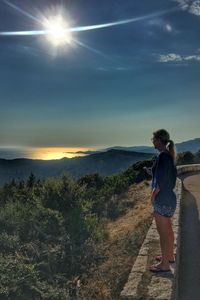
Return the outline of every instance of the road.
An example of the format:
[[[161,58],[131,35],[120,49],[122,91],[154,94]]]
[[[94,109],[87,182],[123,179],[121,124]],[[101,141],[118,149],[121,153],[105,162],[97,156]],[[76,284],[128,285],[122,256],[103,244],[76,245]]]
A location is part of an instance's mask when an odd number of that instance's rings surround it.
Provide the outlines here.
[[[180,262],[179,283],[178,300],[200,300],[200,173],[188,173],[190,174],[181,175],[183,182],[184,190],[183,194],[182,205],[180,245]]]

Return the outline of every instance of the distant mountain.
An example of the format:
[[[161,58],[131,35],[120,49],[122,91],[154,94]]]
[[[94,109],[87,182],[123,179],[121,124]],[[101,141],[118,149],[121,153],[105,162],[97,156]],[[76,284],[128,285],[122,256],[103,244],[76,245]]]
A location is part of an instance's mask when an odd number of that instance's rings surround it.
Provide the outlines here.
[[[130,151],[146,153],[151,153],[155,154],[159,152],[152,147],[148,146],[134,146],[130,147],[122,146],[112,146],[114,147],[105,148],[97,150],[78,151],[76,152],[67,152],[65,153],[80,154],[95,154],[105,152],[111,150],[121,150]]]
[[[122,150],[130,151],[134,151],[144,153],[150,153],[155,154],[159,152],[152,146],[132,146],[128,147],[118,146],[115,146],[103,149],[102,149],[95,151],[79,151],[75,153],[91,154],[103,152],[107,151],[111,149]],[[176,147],[177,153],[188,151],[194,153],[200,150],[200,138],[197,138],[190,140],[179,143],[175,143]]]
[[[141,160],[145,160],[151,158],[153,154],[147,153],[143,153],[131,151],[112,149],[104,152],[92,154],[84,157],[64,158],[56,160],[44,160],[22,159],[14,159],[10,160],[4,159],[0,159],[0,185],[4,184],[4,183],[9,181],[13,178],[18,179],[25,179],[29,176],[31,172],[38,178],[44,178],[54,176],[59,176],[63,171],[67,171],[72,177],[78,178],[86,174],[91,173],[98,172],[100,175],[105,176],[111,175],[122,171],[126,169],[131,165]]]
[[[102,149],[91,154],[91,153],[85,156],[79,156],[72,158],[65,158],[54,160],[37,160],[21,158],[15,159],[0,159],[0,185],[11,180],[12,178],[19,179],[26,179],[32,171],[37,178],[44,178],[54,176],[59,176],[63,171],[67,171],[72,177],[78,178],[86,174],[91,173],[98,172],[100,175],[105,176],[111,175],[122,171],[138,161],[148,159],[159,153],[154,147],[146,146],[140,146],[126,147],[116,146],[105,149]],[[188,151],[194,153],[200,150],[200,138],[195,138],[195,139],[175,144],[178,153]]]
[[[182,152],[189,151],[193,153],[194,153],[200,150],[200,138],[196,138],[191,140],[186,141],[176,144],[177,146],[177,152]]]
[[[134,151],[144,153],[150,153],[155,154],[159,152],[153,147],[149,146],[135,146],[127,147],[117,146],[113,146],[115,147],[110,147],[105,149],[104,151],[106,150],[115,149],[119,150]]]

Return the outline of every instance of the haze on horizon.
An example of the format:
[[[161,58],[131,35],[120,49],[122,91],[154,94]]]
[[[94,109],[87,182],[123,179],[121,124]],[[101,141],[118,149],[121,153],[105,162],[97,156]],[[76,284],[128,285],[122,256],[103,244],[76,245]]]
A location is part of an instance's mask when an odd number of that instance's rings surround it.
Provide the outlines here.
[[[62,10],[66,13],[73,27],[108,23],[141,17],[141,20],[117,26],[73,33],[73,38],[77,41],[57,49],[42,36],[0,36],[0,101],[1,105],[0,116],[0,147],[53,148],[63,147],[67,149],[91,150],[117,146],[152,145],[150,140],[153,131],[159,128],[166,128],[176,144],[199,136],[199,128],[200,90],[199,86],[200,66],[200,44],[199,40],[200,8],[199,1],[181,0],[171,0],[113,1],[82,0],[76,1],[57,1],[56,10]],[[0,32],[38,30],[42,27],[32,16],[38,19],[56,5],[52,0],[44,1],[17,0],[10,2],[0,1]]]

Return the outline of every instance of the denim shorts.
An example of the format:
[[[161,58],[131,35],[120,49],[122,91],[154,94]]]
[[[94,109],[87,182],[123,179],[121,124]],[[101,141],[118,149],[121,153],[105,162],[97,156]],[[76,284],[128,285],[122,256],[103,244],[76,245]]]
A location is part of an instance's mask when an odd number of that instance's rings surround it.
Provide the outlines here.
[[[174,207],[170,206],[162,205],[157,204],[154,200],[153,206],[154,212],[166,217],[172,217],[175,212],[176,208],[176,206],[172,206]]]
[[[166,217],[172,217],[175,212],[176,208],[176,194],[172,191],[168,191],[170,192],[159,192],[155,197],[153,203],[153,208],[154,212]]]

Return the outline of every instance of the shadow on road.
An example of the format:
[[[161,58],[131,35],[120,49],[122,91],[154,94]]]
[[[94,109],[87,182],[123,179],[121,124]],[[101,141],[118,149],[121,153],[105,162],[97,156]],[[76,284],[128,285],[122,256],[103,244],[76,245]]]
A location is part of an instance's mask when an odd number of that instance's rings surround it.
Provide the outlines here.
[[[179,284],[178,299],[183,300],[200,300],[200,218],[199,220],[200,212],[200,172],[192,172],[187,174],[184,174],[180,177],[183,182],[183,196],[181,204],[182,209],[181,220],[180,248],[180,256],[179,279]]]

